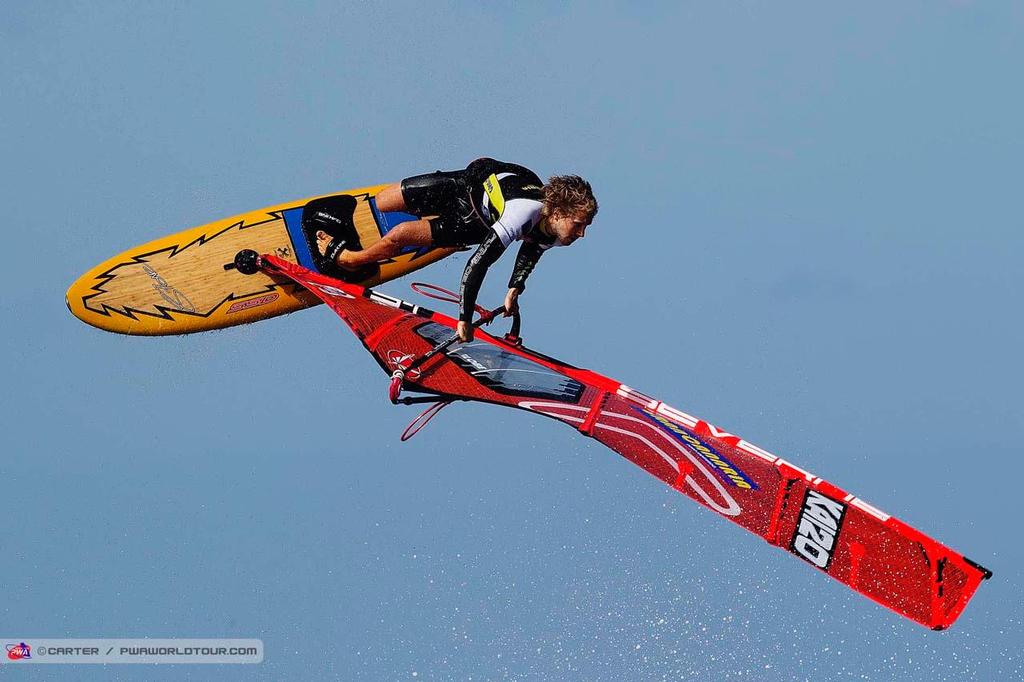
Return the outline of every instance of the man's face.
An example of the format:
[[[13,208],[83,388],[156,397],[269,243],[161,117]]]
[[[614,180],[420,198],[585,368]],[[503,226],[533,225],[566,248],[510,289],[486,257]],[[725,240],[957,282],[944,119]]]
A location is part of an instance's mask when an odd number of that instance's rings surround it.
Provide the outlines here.
[[[550,230],[555,236],[560,245],[566,246],[585,236],[586,228],[591,224],[592,218],[582,214],[569,214],[555,213],[548,221]]]

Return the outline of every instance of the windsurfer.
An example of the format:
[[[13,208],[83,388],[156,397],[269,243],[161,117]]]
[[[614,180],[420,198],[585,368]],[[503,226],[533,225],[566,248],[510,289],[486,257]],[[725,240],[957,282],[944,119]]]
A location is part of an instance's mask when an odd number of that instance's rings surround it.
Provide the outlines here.
[[[343,274],[395,256],[408,246],[447,247],[479,246],[468,262],[461,280],[461,299],[458,335],[463,342],[473,339],[472,319],[477,297],[486,272],[513,241],[521,241],[505,301],[506,311],[515,309],[519,295],[525,290],[525,282],[543,253],[553,246],[567,246],[584,236],[599,208],[589,183],[575,175],[553,176],[545,185],[534,172],[522,166],[480,157],[463,170],[426,174],[408,178],[381,191],[375,198],[379,211],[404,211],[420,217],[396,226],[366,250],[349,250],[343,237],[319,229],[316,233],[320,263]]]

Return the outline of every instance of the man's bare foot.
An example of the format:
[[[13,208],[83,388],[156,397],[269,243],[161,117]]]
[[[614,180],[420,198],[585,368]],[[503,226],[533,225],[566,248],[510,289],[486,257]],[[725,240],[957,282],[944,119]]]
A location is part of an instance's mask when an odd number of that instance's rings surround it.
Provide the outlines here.
[[[359,267],[360,263],[351,263],[351,257],[356,256],[355,252],[345,249],[336,256],[335,261],[336,265],[344,269],[352,269]],[[326,256],[329,247],[333,237],[321,230],[316,232],[317,247],[321,256]]]
[[[316,233],[317,248],[321,256],[326,256],[332,237],[324,231],[321,230]]]

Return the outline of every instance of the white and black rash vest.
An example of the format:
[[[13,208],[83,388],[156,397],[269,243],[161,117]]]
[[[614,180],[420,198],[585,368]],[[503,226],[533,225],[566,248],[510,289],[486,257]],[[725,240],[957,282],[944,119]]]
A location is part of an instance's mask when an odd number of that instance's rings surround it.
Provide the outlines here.
[[[463,274],[461,288],[460,320],[468,322],[472,320],[478,293],[488,269],[504,252],[511,243],[517,240],[522,241],[508,286],[523,291],[526,281],[543,252],[558,244],[554,239],[542,233],[538,226],[541,220],[542,196],[542,182],[536,174],[522,166],[484,158],[472,162],[467,169],[469,180],[473,185],[473,198],[481,215],[491,226],[491,231],[469,260]]]

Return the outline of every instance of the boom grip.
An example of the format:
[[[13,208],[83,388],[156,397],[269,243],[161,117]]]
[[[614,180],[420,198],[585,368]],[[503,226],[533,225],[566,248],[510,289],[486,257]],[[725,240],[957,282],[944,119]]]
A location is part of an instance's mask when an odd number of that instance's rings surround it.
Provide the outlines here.
[[[511,314],[512,318],[512,323],[509,331],[507,337],[518,340],[520,336],[521,322],[521,315],[517,306]]]

